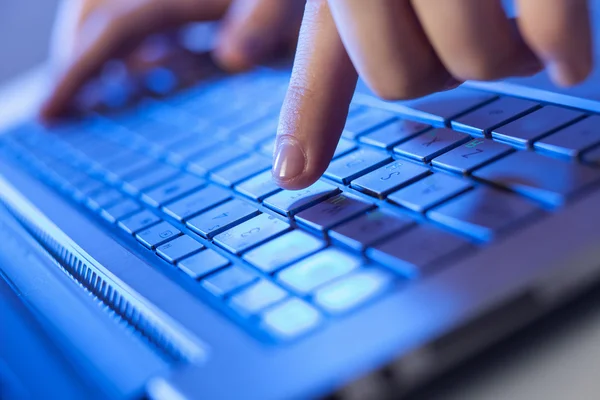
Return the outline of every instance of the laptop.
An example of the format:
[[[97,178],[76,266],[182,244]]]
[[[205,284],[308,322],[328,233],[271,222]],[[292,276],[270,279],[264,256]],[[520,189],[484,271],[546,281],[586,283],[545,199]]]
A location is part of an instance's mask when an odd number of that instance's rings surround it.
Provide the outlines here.
[[[282,191],[270,179],[270,159],[279,111],[290,74],[289,68],[268,66],[235,77],[213,71],[196,84],[172,92],[179,75],[168,69],[156,69],[143,81],[151,93],[129,107],[120,107],[123,96],[111,96],[104,109],[47,129],[9,109],[18,102],[33,104],[35,81],[28,78],[2,93],[4,127],[0,140],[0,334],[0,394],[11,398],[289,399],[294,398],[365,399],[400,398],[594,286],[600,277],[600,103],[597,73],[581,87],[565,91],[554,88],[544,75],[495,83],[469,82],[456,89],[407,102],[383,102],[360,84],[351,105],[345,129],[330,168],[316,184],[302,191]]]

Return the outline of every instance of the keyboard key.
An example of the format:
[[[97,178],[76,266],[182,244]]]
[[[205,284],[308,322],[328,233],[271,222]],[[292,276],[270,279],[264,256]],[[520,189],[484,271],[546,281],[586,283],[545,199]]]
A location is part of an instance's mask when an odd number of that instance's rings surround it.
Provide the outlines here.
[[[394,148],[394,152],[403,156],[423,162],[429,162],[434,158],[459,146],[469,141],[470,137],[466,134],[443,128],[428,131],[418,136],[413,139]]]
[[[214,295],[220,297],[225,296],[241,288],[250,284],[258,279],[258,276],[254,273],[244,268],[236,266],[231,266],[231,267],[224,269],[209,276],[201,282],[202,286]]]
[[[231,198],[231,194],[226,190],[214,185],[210,185],[207,187],[199,190],[177,201],[170,203],[163,207],[163,211],[167,214],[181,222],[190,218]]]
[[[332,162],[325,173],[325,177],[349,185],[350,181],[375,169],[392,160],[387,153],[366,149],[361,149],[346,155]]]
[[[519,151],[497,161],[474,172],[473,176],[482,180],[507,188],[552,207],[562,206],[570,198],[591,185],[600,181],[600,171],[590,167],[548,157],[528,151]]]
[[[278,125],[278,118],[268,118],[262,120],[259,122],[243,129],[239,131],[239,139],[250,146],[254,146],[263,141],[276,136]]]
[[[168,151],[167,160],[172,163],[178,165],[185,163],[185,161],[191,158],[200,156],[200,155],[208,153],[223,144],[223,141],[218,137],[205,135],[198,133],[196,140],[188,140],[179,142],[176,146],[170,147]]]
[[[565,158],[577,158],[585,151],[597,145],[600,145],[600,116],[592,116],[565,128],[542,139],[534,144],[535,149],[542,153]]]
[[[350,140],[344,138],[340,138],[334,154],[333,159],[335,159],[344,155],[356,149],[357,148],[356,143]]]
[[[305,259],[285,269],[277,274],[278,280],[297,292],[303,294],[311,292],[320,286],[353,271],[361,266],[361,259],[334,248],[329,248]]]
[[[120,201],[124,198],[123,194],[115,189],[110,188],[101,190],[90,195],[90,196],[86,201],[87,206],[93,210],[97,210],[109,207],[116,203]]]
[[[172,225],[164,221],[160,223],[144,230],[136,234],[137,240],[147,247],[153,249],[174,239],[182,234],[179,230]]]
[[[202,176],[208,173],[244,157],[249,153],[249,149],[239,146],[226,146],[202,155],[191,159],[187,167],[188,171],[198,175]]]
[[[145,172],[144,174],[124,183],[123,188],[125,191],[133,195],[138,195],[139,193],[152,188],[174,177],[180,173],[180,171],[172,166],[164,165],[160,165]]]
[[[317,291],[314,297],[315,303],[330,313],[334,314],[346,312],[362,304],[386,290],[393,282],[393,277],[388,273],[381,270],[373,269],[367,269],[352,274],[346,277],[340,279],[328,285]]]
[[[585,162],[596,165],[600,165],[600,147],[598,147],[585,153],[583,157],[582,157]]]
[[[142,195],[141,200],[153,207],[159,207],[165,204],[173,201],[206,185],[206,181],[191,175],[183,174],[143,194]]]
[[[232,307],[240,311],[245,314],[255,314],[276,303],[286,298],[287,296],[287,292],[271,282],[261,279],[260,281],[247,288],[231,297],[230,303]]]
[[[423,123],[401,119],[402,120],[397,120],[359,138],[360,142],[387,150],[418,135],[431,127]]]
[[[124,200],[109,207],[102,210],[100,215],[105,219],[111,223],[113,223],[130,215],[139,210],[140,210],[139,204],[134,201],[130,199],[124,199]]]
[[[461,174],[466,174],[470,173],[475,169],[513,152],[513,148],[511,146],[488,139],[476,138],[436,158],[432,162],[432,166]]]
[[[427,274],[438,264],[450,260],[455,255],[470,248],[470,243],[460,237],[429,225],[422,225],[411,229],[400,235],[379,244],[367,250],[367,256],[377,262],[386,266],[408,278],[415,278]]]
[[[150,157],[139,153],[135,153],[126,157],[125,157],[119,162],[114,162],[106,166],[108,173],[108,179],[111,181],[117,181],[129,176],[134,175],[138,172],[152,168],[156,161]]]
[[[264,155],[269,157],[273,156],[276,139],[272,138],[273,139],[268,139],[263,142],[259,144],[259,152]]]
[[[206,249],[190,257],[184,259],[177,264],[178,268],[180,269],[194,279],[199,279],[222,268],[223,268],[230,264],[229,260],[215,251],[210,249]]]
[[[143,229],[145,229],[161,221],[159,217],[149,211],[145,210],[119,221],[118,226],[126,232],[130,234],[136,233]]]
[[[258,216],[240,224],[214,237],[215,243],[234,254],[239,254],[285,232],[290,229],[289,224],[267,214],[262,214]]]
[[[258,155],[251,155],[251,156],[235,162],[228,166],[211,173],[211,179],[218,183],[231,187],[240,182],[250,177],[271,168],[271,160]]]
[[[398,160],[377,169],[351,182],[351,187],[366,194],[383,199],[390,193],[416,181],[430,174],[429,168],[406,161]]]
[[[375,207],[374,204],[366,202],[355,196],[348,194],[342,193],[326,200],[318,204],[299,213],[295,217],[296,221],[321,232],[324,232],[337,225],[353,217],[363,213]]]
[[[388,198],[390,202],[407,208],[418,213],[422,213],[431,208],[473,187],[469,181],[441,173],[435,173],[409,186],[391,194]]]
[[[468,133],[475,136],[484,136],[491,130],[499,126],[524,115],[538,108],[540,104],[527,100],[510,97],[503,97],[458,118],[452,122],[452,128],[458,130]]]
[[[362,112],[351,115],[348,119],[345,126],[343,136],[348,139],[353,140],[359,136],[365,134],[386,124],[394,121],[397,117],[396,115],[390,112],[373,108],[369,108]]]
[[[266,273],[271,273],[318,251],[325,247],[325,242],[310,235],[300,230],[294,230],[246,253],[243,258],[248,262]]]
[[[455,118],[479,106],[481,106],[497,98],[496,94],[460,87],[449,91],[440,92],[414,100],[400,102],[398,103],[406,108],[400,112],[407,115],[412,119],[416,119],[440,127],[445,125]]]
[[[189,236],[183,235],[167,243],[157,247],[157,254],[168,262],[173,264],[182,259],[197,253],[205,247],[200,243]]]
[[[282,191],[268,198],[264,201],[264,205],[275,211],[285,215],[293,215],[338,193],[339,189],[336,187],[318,180],[316,183],[305,189],[297,191]]]
[[[300,299],[292,298],[270,309],[263,314],[263,324],[265,328],[274,335],[286,339],[291,339],[306,333],[316,328],[322,320],[322,318],[318,311]]]
[[[533,142],[540,139],[546,135],[567,125],[576,121],[586,115],[581,112],[554,106],[546,106],[542,108],[499,128],[495,129],[492,133],[492,137],[497,140],[511,144],[522,148],[531,146]]]
[[[355,250],[362,251],[367,247],[375,243],[393,236],[415,225],[415,221],[406,216],[400,216],[392,215],[381,210],[376,210],[349,221],[332,229],[329,233],[330,238],[335,241],[343,244]]]
[[[235,190],[241,194],[250,198],[256,201],[261,201],[267,197],[272,195],[281,191],[281,188],[273,181],[271,171],[266,171],[256,176],[245,181],[235,187]]]
[[[253,217],[259,215],[259,210],[243,201],[235,199],[204,212],[188,221],[187,226],[195,232],[205,237],[210,238],[236,225],[248,220]]]
[[[519,225],[522,221],[542,211],[530,201],[516,195],[489,188],[477,188],[462,195],[428,212],[427,216],[432,220],[481,241],[490,241],[507,230]]]

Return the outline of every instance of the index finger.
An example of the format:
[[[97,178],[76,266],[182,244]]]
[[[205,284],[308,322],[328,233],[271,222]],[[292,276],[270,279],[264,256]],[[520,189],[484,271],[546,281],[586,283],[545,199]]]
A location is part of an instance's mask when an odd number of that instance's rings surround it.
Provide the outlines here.
[[[273,176],[276,182],[285,189],[302,189],[314,183],[328,167],[344,127],[349,105],[354,93],[358,76],[340,38],[326,0],[307,1],[290,84],[281,113],[274,153]]]

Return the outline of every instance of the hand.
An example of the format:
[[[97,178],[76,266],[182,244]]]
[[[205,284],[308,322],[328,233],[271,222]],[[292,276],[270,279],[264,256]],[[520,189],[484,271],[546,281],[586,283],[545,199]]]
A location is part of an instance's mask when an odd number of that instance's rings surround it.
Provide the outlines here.
[[[499,0],[307,0],[291,83],[282,111],[274,157],[273,176],[282,187],[289,189],[302,189],[318,179],[328,166],[340,137],[359,74],[376,94],[387,100],[409,99],[454,87],[466,80],[494,80],[512,76],[532,75],[545,66],[558,85],[571,85],[584,80],[592,68],[592,49],[587,0],[516,0],[520,17],[515,20],[508,19]]]
[[[219,32],[214,57],[219,64],[227,70],[238,71],[247,69],[268,59],[284,46],[295,45],[305,3],[300,0],[65,0],[59,12],[51,51],[54,67],[57,71],[56,83],[40,112],[43,119],[49,120],[63,114],[69,107],[74,97],[88,80],[97,74],[107,61],[116,57],[130,57],[146,38],[153,33],[170,32],[190,22],[215,21],[222,20],[223,24]]]

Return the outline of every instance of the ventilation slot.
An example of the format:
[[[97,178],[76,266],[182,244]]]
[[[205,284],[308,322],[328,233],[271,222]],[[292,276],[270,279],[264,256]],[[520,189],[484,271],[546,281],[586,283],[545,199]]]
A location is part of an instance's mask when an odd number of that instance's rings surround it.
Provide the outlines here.
[[[33,236],[54,259],[59,267],[81,286],[95,296],[107,309],[108,314],[120,319],[130,329],[140,335],[156,349],[163,357],[172,362],[191,362],[196,363],[205,356],[204,348],[199,345],[192,339],[174,329],[153,311],[139,302],[128,293],[124,293],[99,271],[82,257],[60,243],[44,230],[34,223],[22,216],[20,212],[7,203],[0,199],[0,204],[4,205],[29,233]]]

